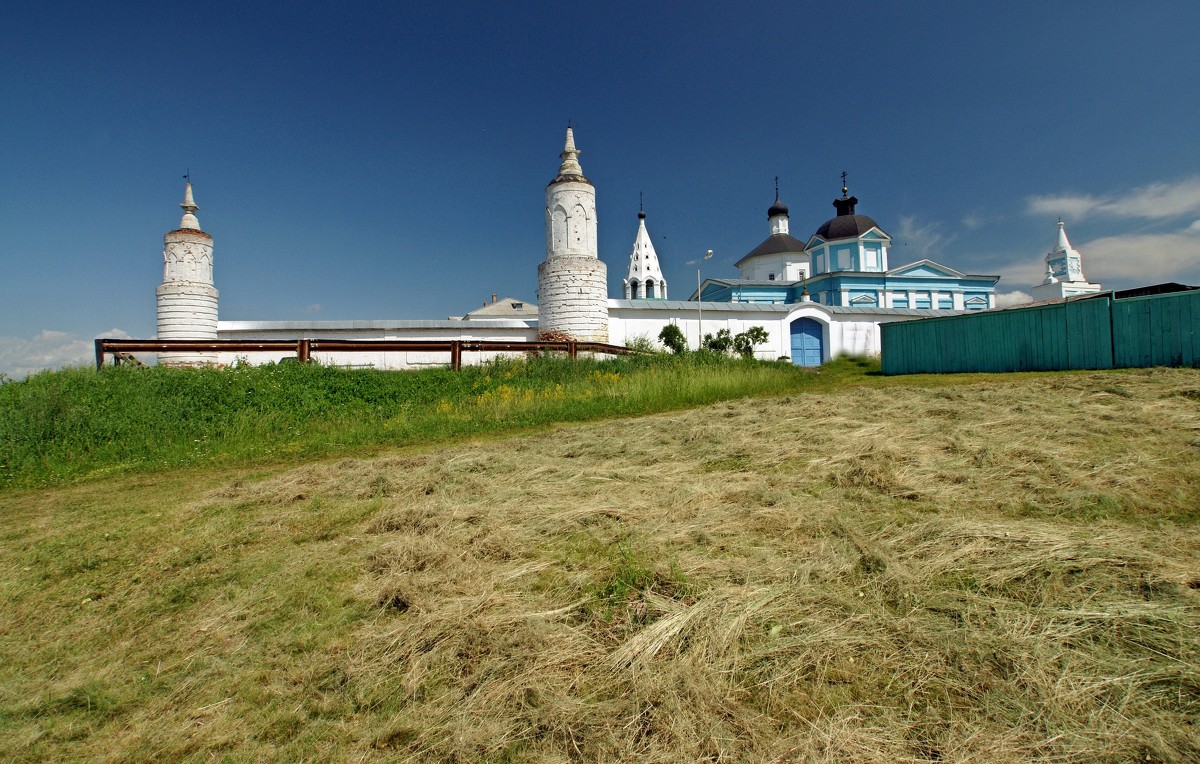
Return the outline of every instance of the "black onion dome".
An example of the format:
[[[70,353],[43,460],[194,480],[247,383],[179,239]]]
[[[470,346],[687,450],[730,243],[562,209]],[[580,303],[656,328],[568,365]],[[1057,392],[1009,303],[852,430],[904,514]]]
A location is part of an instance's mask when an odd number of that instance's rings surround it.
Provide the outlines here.
[[[787,216],[789,213],[789,209],[777,196],[775,201],[768,211],[768,216],[769,218],[781,215]]]
[[[853,214],[851,215],[841,215],[827,221],[818,228],[815,235],[827,241],[849,238],[857,238],[872,228],[880,228],[873,219],[865,215]]]
[[[744,263],[753,258],[764,255],[773,255],[787,253],[802,254],[805,250],[805,243],[787,234],[772,234],[754,249],[735,263],[735,267],[739,267]]]

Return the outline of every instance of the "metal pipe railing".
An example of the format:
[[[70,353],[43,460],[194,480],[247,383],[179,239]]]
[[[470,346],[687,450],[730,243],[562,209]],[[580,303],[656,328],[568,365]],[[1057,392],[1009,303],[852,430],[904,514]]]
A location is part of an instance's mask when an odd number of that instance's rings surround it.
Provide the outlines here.
[[[637,354],[641,351],[605,343],[566,341],[524,341],[520,342],[477,340],[366,340],[303,338],[294,340],[171,340],[95,339],[95,353],[97,368],[102,368],[106,354],[141,352],[294,352],[299,362],[308,362],[314,352],[443,352],[449,354],[450,367],[455,370],[462,369],[462,352],[538,352],[553,351],[564,352],[574,360],[580,351],[622,355]]]

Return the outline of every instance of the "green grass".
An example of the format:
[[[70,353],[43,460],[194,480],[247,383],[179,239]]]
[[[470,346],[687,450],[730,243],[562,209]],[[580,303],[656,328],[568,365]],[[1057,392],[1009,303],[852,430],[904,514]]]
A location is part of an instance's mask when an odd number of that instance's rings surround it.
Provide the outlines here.
[[[30,487],[92,477],[155,472],[186,467],[261,464],[355,452],[368,448],[419,444],[569,421],[582,421],[678,409],[736,397],[776,394],[859,379],[878,366],[848,360],[815,374],[781,363],[745,362],[702,354],[599,361],[542,357],[529,362],[505,361],[453,371],[446,369],[394,372],[290,364],[197,369],[109,367],[99,371],[83,368],[44,373],[0,387],[0,488]]]
[[[1199,371],[1182,369],[882,380],[849,363],[799,377],[792,392],[605,422],[528,428],[527,432],[328,459],[138,474],[0,493],[0,760],[17,762],[264,761],[673,761],[934,762],[938,761],[1193,762],[1200,753],[1200,550],[1196,543],[1200,488]],[[514,378],[494,379],[468,399],[431,398],[429,405],[467,406],[502,427],[516,411]],[[634,375],[627,367],[594,367],[595,374]]]

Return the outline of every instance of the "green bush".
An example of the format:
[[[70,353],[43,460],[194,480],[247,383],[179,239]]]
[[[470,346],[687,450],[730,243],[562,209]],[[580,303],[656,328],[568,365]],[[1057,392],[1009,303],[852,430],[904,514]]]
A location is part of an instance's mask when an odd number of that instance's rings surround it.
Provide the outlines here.
[[[729,329],[725,328],[719,330],[715,336],[711,334],[705,334],[702,344],[703,348],[718,354],[724,354],[728,352],[733,345],[733,339]]]
[[[660,342],[674,354],[681,354],[686,352],[686,340],[682,332],[678,326],[674,324],[669,324],[660,331],[658,338]]]
[[[736,353],[742,358],[746,360],[751,360],[754,356],[754,347],[768,341],[769,335],[767,331],[761,326],[754,326],[744,332],[739,333],[733,339],[733,347]]]

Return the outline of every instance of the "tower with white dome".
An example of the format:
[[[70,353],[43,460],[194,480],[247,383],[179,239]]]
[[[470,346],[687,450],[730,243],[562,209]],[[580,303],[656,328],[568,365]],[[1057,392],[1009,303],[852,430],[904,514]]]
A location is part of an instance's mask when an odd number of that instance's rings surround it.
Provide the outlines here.
[[[218,292],[213,285],[213,238],[202,230],[195,214],[199,207],[194,202],[192,186],[189,181],[185,188],[185,200],[180,206],[184,211],[179,228],[164,235],[164,263],[163,282],[157,289],[157,338],[164,340],[217,340],[218,318]],[[159,365],[189,366],[216,363],[216,353],[197,352],[159,352]]]
[[[607,274],[605,264],[598,258],[595,189],[583,174],[574,141],[573,128],[568,125],[559,171],[546,190],[546,221],[547,257],[538,267],[538,326],[540,336],[552,338],[566,336],[579,341],[608,342]]]

